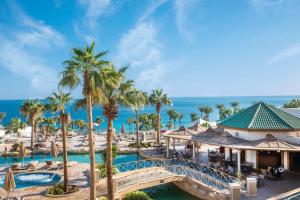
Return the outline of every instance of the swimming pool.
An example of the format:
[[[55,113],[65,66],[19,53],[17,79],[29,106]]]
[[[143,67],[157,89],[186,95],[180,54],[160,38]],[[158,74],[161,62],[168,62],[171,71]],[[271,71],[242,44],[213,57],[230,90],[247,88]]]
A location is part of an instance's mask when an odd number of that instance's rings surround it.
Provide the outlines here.
[[[50,160],[54,160],[54,159],[51,155],[47,154],[35,154],[33,158],[30,156],[24,158],[12,157],[6,157],[0,156],[0,167],[2,166],[3,167],[10,166],[14,163],[19,163],[26,164],[34,160],[34,161],[38,161],[40,163],[45,163],[45,161]],[[129,154],[118,154],[116,158],[114,159],[114,163],[117,164],[125,162],[129,162],[136,161],[141,159],[138,153],[131,153]],[[89,154],[68,154],[68,161],[75,161],[81,163],[89,163]],[[101,163],[103,160],[102,153],[96,153],[95,156],[96,163]],[[63,161],[63,157],[60,154],[57,158],[58,161]]]
[[[16,188],[23,188],[35,186],[50,185],[57,183],[61,180],[61,176],[55,173],[47,172],[35,172],[33,173],[27,173],[15,174],[14,177]],[[0,179],[0,185],[2,188],[2,186],[4,182],[5,176],[1,176]]]

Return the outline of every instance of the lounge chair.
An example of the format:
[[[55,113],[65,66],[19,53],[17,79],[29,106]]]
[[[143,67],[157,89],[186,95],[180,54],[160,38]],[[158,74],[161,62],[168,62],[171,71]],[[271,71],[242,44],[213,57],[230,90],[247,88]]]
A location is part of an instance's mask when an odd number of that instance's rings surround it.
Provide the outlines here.
[[[32,161],[27,164],[27,168],[29,171],[33,171],[36,170],[36,169],[38,165],[38,161]]]
[[[11,169],[14,171],[20,170],[21,168],[21,163],[15,163],[11,165]]]

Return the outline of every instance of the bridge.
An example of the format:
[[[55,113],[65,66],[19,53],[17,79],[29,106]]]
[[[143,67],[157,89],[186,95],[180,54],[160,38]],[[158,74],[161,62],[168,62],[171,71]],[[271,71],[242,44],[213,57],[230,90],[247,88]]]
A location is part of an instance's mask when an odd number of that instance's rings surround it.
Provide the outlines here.
[[[160,159],[158,160],[143,160],[132,162],[122,163],[114,166],[119,172],[113,176],[114,184],[114,190],[117,196],[123,196],[129,192],[151,187],[158,185],[172,182],[175,183],[186,181],[187,178],[194,183],[197,183],[213,191],[223,194],[229,194],[230,184],[235,183],[240,184],[242,192],[245,191],[245,184],[238,179],[234,177],[210,167],[202,163],[190,160],[178,159]],[[100,185],[106,185],[106,178],[100,180]],[[103,177],[104,172],[100,172],[100,177]]]

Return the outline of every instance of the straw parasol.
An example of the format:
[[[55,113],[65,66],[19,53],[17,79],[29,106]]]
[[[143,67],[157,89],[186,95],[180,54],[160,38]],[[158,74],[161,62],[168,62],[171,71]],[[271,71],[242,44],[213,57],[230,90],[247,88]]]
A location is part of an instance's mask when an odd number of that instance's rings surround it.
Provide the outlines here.
[[[126,133],[125,129],[124,124],[122,124],[121,131],[122,135],[126,136],[125,135]]]
[[[12,171],[11,168],[9,168],[6,174],[3,186],[3,189],[7,191],[9,196],[9,192],[12,192],[15,187],[16,187],[14,179],[14,176]]]
[[[51,143],[51,155],[55,158],[57,158],[58,153],[58,149],[57,146],[53,140]]]
[[[19,148],[19,152],[18,156],[21,158],[25,157],[25,152],[26,154],[25,149],[23,142],[22,141]]]

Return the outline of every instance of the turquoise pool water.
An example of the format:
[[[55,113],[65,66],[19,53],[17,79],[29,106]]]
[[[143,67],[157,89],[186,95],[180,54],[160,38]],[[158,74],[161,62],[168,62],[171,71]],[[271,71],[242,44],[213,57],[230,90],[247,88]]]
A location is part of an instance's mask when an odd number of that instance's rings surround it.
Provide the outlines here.
[[[36,160],[34,161],[39,161],[39,163],[45,163],[45,161],[49,160],[53,160],[52,156],[48,154],[35,154],[33,158],[31,156],[23,158],[13,157],[6,157],[0,156],[0,166],[9,166],[14,163],[21,163],[25,164],[30,162],[31,161]],[[130,162],[135,161],[140,159],[138,154],[136,153],[132,153],[128,154],[118,154],[114,161],[115,164],[126,162]],[[89,154],[68,154],[68,161],[76,161],[80,163],[89,163]],[[100,163],[104,160],[101,153],[96,153],[95,157],[96,161],[96,163]],[[58,161],[63,161],[62,155],[59,155],[57,158]]]
[[[57,174],[48,172],[37,172],[35,173],[26,173],[18,174],[14,175],[15,185],[16,183],[16,188],[23,188],[35,186],[47,185],[51,185],[56,183],[60,181],[61,180],[61,176]],[[2,186],[4,182],[5,176],[1,176],[0,179],[0,185],[2,188]]]
[[[199,199],[185,192],[179,188],[172,184],[167,184],[163,185],[157,186],[150,188],[142,190],[147,193],[153,200],[199,200]]]

